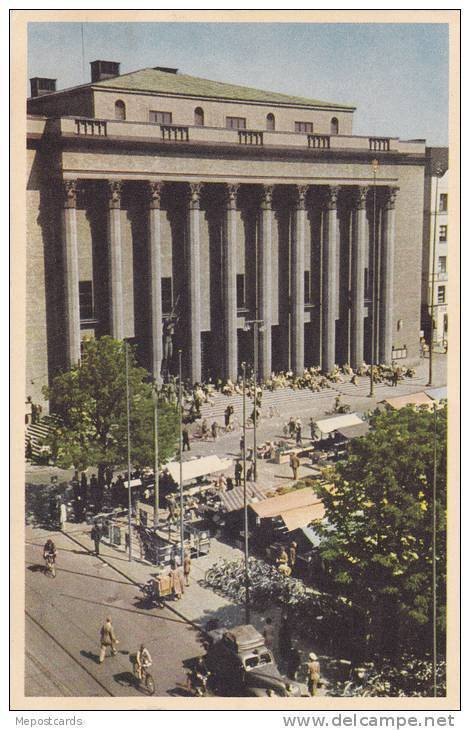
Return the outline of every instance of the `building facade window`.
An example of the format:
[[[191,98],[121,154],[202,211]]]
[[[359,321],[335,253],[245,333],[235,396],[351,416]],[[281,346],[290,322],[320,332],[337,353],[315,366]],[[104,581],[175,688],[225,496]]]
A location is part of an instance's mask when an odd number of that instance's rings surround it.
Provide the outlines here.
[[[275,129],[275,118],[274,114],[270,113],[268,113],[266,119],[266,129],[269,131],[274,131]]]
[[[194,111],[194,125],[197,126],[204,126],[204,112],[202,108],[200,107],[196,107]]]
[[[337,135],[339,132],[339,123],[338,118],[334,117],[331,119],[330,126],[330,134],[333,135]]]
[[[439,197],[439,211],[442,212],[447,212],[448,206],[448,196],[446,193],[442,193]]]
[[[173,308],[173,300],[172,277],[163,277],[161,280],[162,311],[162,315],[169,315]]]
[[[151,123],[167,125],[172,123],[172,113],[164,111],[152,111],[152,109],[149,113],[149,120]]]
[[[444,304],[445,302],[445,286],[438,286],[437,294],[437,298],[438,304]]]
[[[447,225],[440,225],[439,228],[439,241],[442,242],[446,242],[447,240]]]
[[[92,320],[94,317],[93,294],[93,288],[92,281],[79,281],[79,301],[80,319],[81,321]]]
[[[295,132],[304,133],[313,133],[313,123],[311,122],[297,121],[295,123]]]
[[[246,118],[227,116],[226,119],[226,128],[231,129],[246,129]]]
[[[446,273],[446,267],[447,257],[445,256],[439,256],[438,261],[438,272],[441,273]]]
[[[311,304],[311,280],[310,271],[304,271],[304,303],[307,304]]]
[[[115,103],[115,119],[118,120],[125,120],[126,118],[126,107],[125,103],[121,100],[117,100]]]
[[[237,309],[244,309],[246,306],[245,278],[244,274],[237,274],[236,282],[237,288]]]

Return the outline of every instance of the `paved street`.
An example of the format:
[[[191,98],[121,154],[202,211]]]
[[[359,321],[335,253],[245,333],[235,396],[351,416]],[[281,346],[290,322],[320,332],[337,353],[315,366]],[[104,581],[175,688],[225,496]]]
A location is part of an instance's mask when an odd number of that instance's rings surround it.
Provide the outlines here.
[[[64,535],[57,533],[53,535],[58,551],[58,570],[56,579],[49,578],[42,572],[42,547],[50,533],[37,529],[28,531],[26,550],[26,639],[25,694],[31,696],[142,696],[140,690],[133,683],[129,653],[134,653],[142,641],[146,642],[153,659],[152,671],[159,695],[178,693],[186,679],[182,663],[186,659],[204,652],[198,640],[198,632],[187,622],[167,609],[145,609],[141,606],[139,591],[131,582]],[[103,665],[98,665],[99,631],[106,615],[111,615],[117,636],[120,641],[118,655],[105,660]]]

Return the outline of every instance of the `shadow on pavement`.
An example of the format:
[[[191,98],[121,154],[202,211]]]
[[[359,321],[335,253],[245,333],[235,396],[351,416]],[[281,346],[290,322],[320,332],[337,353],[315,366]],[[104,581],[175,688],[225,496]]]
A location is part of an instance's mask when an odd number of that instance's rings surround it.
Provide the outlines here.
[[[80,650],[80,655],[92,661],[97,664],[99,664],[99,655],[93,653],[89,651],[84,650]]]

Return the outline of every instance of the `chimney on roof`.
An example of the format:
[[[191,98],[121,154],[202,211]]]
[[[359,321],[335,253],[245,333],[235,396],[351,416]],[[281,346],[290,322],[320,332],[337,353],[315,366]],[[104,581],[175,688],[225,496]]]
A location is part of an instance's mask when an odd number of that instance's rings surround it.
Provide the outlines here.
[[[166,67],[158,66],[153,68],[153,70],[157,70],[165,73],[176,74],[178,73],[178,69],[176,68]]]
[[[56,79],[42,78],[38,77],[30,78],[31,92],[31,97],[38,97],[53,93],[56,91]]]
[[[120,63],[100,60],[96,60],[90,63],[91,69],[91,82],[94,83],[102,80],[119,76],[120,72]]]

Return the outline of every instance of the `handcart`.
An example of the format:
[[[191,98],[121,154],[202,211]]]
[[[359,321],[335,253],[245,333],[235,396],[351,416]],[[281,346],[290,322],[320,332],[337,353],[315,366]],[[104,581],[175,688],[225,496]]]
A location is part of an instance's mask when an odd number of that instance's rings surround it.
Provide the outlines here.
[[[173,593],[173,583],[171,575],[160,575],[150,579],[141,589],[142,591],[152,604],[159,608],[164,608],[164,599],[167,598],[172,597]]]

